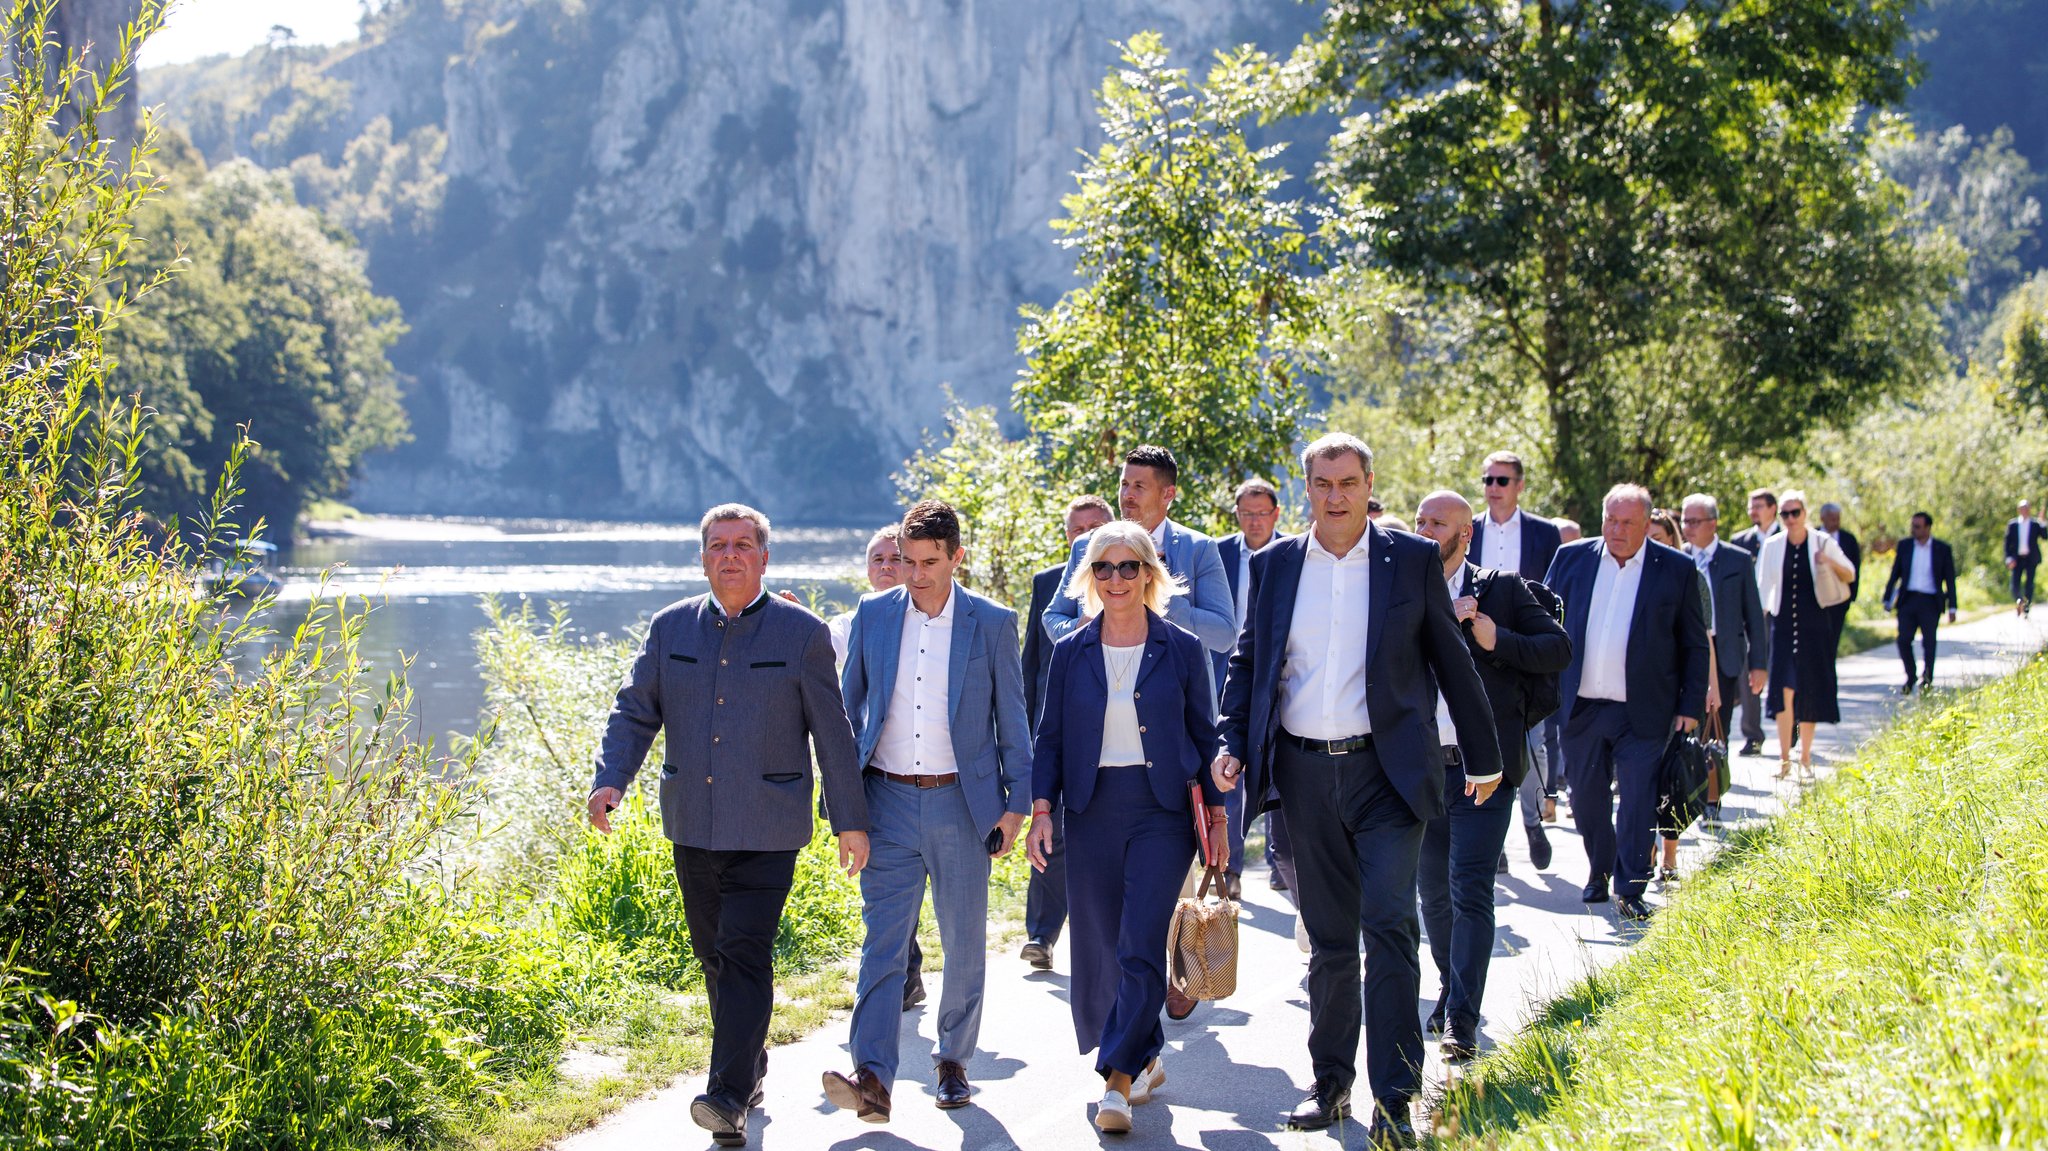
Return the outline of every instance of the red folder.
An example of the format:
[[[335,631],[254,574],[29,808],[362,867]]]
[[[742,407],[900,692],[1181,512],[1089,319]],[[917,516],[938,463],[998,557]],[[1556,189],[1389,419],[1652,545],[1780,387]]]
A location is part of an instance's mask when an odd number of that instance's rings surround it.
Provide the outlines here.
[[[1207,813],[1199,783],[1190,783],[1191,807],[1198,846],[1205,869],[1217,866],[1217,862],[1211,857],[1210,842],[1207,832]]]

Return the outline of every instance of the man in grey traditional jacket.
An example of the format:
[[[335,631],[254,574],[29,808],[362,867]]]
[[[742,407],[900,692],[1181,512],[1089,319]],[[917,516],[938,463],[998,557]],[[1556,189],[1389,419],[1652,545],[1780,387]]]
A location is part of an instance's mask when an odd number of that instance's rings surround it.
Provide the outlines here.
[[[761,589],[768,558],[769,522],[761,512],[735,503],[708,510],[699,526],[710,593],[677,602],[656,614],[607,720],[587,807],[593,825],[609,833],[608,813],[622,801],[659,730],[667,733],[658,791],[664,834],[671,841],[692,949],[702,968],[713,1023],[708,1086],[692,1103],[691,1118],[723,1146],[743,1146],[749,1109],[759,1104],[773,997],[773,945],[800,851],[813,837],[812,753],[814,749],[842,867],[854,875],[866,864],[868,815],[852,732],[841,700],[831,639],[824,620]]]

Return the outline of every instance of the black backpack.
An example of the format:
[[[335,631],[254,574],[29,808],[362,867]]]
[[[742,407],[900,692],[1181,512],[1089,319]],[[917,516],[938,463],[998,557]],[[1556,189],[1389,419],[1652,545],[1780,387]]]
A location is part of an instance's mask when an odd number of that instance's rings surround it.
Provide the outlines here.
[[[1532,728],[1561,709],[1560,673],[1523,674],[1524,722]],[[1522,579],[1538,605],[1562,625],[1564,617],[1563,602],[1541,581]]]

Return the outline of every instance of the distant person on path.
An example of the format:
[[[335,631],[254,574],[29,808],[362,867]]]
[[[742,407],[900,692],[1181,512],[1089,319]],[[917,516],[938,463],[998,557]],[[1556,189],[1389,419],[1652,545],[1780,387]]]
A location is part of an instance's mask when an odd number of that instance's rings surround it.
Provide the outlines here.
[[[1709,663],[1707,627],[1698,592],[1696,565],[1681,553],[1647,540],[1652,499],[1639,485],[1622,484],[1606,493],[1601,537],[1562,547],[1545,582],[1565,603],[1565,628],[1573,644],[1573,660],[1561,679],[1565,756],[1571,776],[1574,818],[1585,844],[1591,873],[1581,899],[1588,903],[1606,902],[1611,878],[1618,910],[1625,919],[1642,920],[1651,913],[1641,898],[1650,877],[1661,758],[1673,731],[1691,731],[1704,713]],[[1619,783],[1618,817],[1609,795]]]
[[[865,573],[872,594],[887,591],[901,584],[900,522],[888,524],[877,530],[868,542],[865,558]],[[828,622],[837,661],[843,667],[847,654],[847,645],[857,611],[850,609],[832,617]],[[785,592],[784,597],[798,603],[793,593]]]
[[[1443,555],[1442,572],[1454,611],[1489,701],[1503,772],[1502,785],[1482,804],[1465,803],[1457,731],[1442,697],[1434,719],[1445,765],[1444,811],[1426,822],[1421,849],[1418,890],[1431,953],[1444,989],[1424,1031],[1443,1035],[1442,1054],[1456,1061],[1476,1057],[1482,1003],[1495,936],[1496,863],[1514,813],[1517,785],[1534,764],[1530,737],[1539,717],[1528,712],[1539,681],[1546,681],[1554,701],[1555,678],[1571,661],[1571,645],[1562,628],[1515,571],[1481,567],[1470,562],[1468,547],[1473,537],[1471,504],[1455,492],[1437,491],[1424,498],[1414,517],[1419,533],[1435,541]],[[1532,854],[1539,843],[1540,825],[1531,831]]]
[[[1282,806],[1296,865],[1296,895],[1312,948],[1308,980],[1313,1086],[1286,1121],[1293,1130],[1322,1130],[1350,1115],[1362,1021],[1372,1112],[1369,1140],[1413,1145],[1410,1104],[1421,1088],[1423,1037],[1417,1002],[1420,984],[1417,873],[1425,824],[1443,813],[1447,788],[1432,680],[1447,700],[1461,749],[1464,803],[1485,806],[1503,778],[1494,717],[1444,584],[1441,552],[1433,542],[1371,525],[1362,514],[1372,490],[1372,453],[1357,437],[1333,432],[1308,445],[1302,456],[1313,530],[1271,545],[1254,557],[1248,621],[1230,666],[1222,719],[1223,752],[1212,767],[1219,788],[1234,789],[1242,776],[1254,809]],[[1362,1000],[1359,963],[1361,932],[1366,946]]]
[[[1717,681],[1717,706],[1709,710],[1715,721],[1711,724],[1725,740],[1730,736],[1737,702],[1745,692],[1762,693],[1768,682],[1768,634],[1757,583],[1754,559],[1746,550],[1722,543],[1718,538],[1718,503],[1711,495],[1696,493],[1686,496],[1681,508],[1680,526],[1686,540],[1686,551],[1707,581],[1713,608],[1709,623]],[[1709,827],[1721,823],[1720,797],[1732,781],[1720,779],[1717,773],[1710,776],[1707,803],[1702,818]]]
[[[2017,616],[2029,616],[2034,592],[2036,573],[2041,561],[2041,542],[2044,534],[2040,524],[2034,519],[2029,501],[2022,499],[2018,505],[2018,516],[2007,524],[2004,547],[2004,561],[2011,574],[2011,590]]]
[[[1515,572],[1525,580],[1541,582],[1563,540],[1556,522],[1522,511],[1519,501],[1526,485],[1524,460],[1514,452],[1496,451],[1484,459],[1480,481],[1487,512],[1473,523],[1470,551],[1475,563],[1484,569]],[[1546,815],[1554,821],[1557,781],[1549,752],[1555,738],[1551,731],[1560,721],[1553,715],[1527,737],[1534,766],[1518,783],[1520,813],[1536,869],[1547,869],[1552,851],[1542,824]],[[1517,754],[1503,746],[1503,763],[1511,762]]]
[[[1555,517],[1552,522],[1558,526],[1560,534],[1560,545],[1576,542],[1582,538],[1583,532],[1582,526],[1575,520],[1564,517]]]
[[[1782,496],[1778,514],[1783,528],[1765,540],[1756,563],[1759,592],[1764,612],[1772,620],[1767,698],[1769,714],[1777,720],[1781,765],[1776,777],[1783,780],[1790,772],[1795,722],[1798,729],[1801,774],[1810,778],[1815,724],[1839,722],[1834,624],[1824,610],[1845,597],[1856,571],[1832,536],[1811,527],[1806,518],[1807,502],[1804,492],[1793,489]]]
[[[1049,817],[1052,837],[1045,869],[1033,869],[1028,878],[1025,918],[1026,940],[1018,955],[1035,970],[1051,970],[1054,947],[1066,922],[1068,909],[1062,814],[1057,809]],[[1042,716],[1053,645],[1038,621],[1059,591],[1059,581],[1066,568],[1064,562],[1050,566],[1034,575],[1022,651],[1023,679],[1027,692],[1027,719],[1034,734]],[[1064,520],[1065,538],[1068,544],[1115,518],[1115,512],[1104,498],[1091,494],[1078,497],[1068,505]]]
[[[1778,530],[1777,517],[1778,498],[1770,489],[1758,488],[1749,492],[1747,506],[1752,526],[1736,533],[1729,539],[1731,544],[1746,551],[1754,558],[1759,555],[1763,541]],[[1740,727],[1743,741],[1739,754],[1746,757],[1761,756],[1764,736],[1762,694],[1749,691],[1745,682],[1743,695]]]
[[[1853,533],[1841,526],[1843,507],[1838,503],[1830,501],[1822,505],[1819,512],[1821,526],[1836,542],[1851,565],[1857,572],[1857,576],[1849,581],[1848,598],[1841,603],[1825,609],[1832,623],[1836,645],[1835,652],[1839,656],[1839,647],[1851,607],[1860,593],[1860,576],[1863,560],[1862,544]]]
[[[1159,1016],[1167,995],[1167,937],[1179,892],[1199,845],[1195,828],[1204,827],[1212,856],[1227,851],[1228,822],[1221,794],[1202,769],[1217,747],[1207,652],[1197,637],[1163,618],[1168,602],[1187,593],[1160,561],[1150,533],[1139,523],[1117,522],[1091,532],[1068,593],[1078,596],[1089,621],[1055,644],[1044,713],[1035,740],[1032,825],[1026,849],[1033,866],[1044,869],[1052,839],[1051,812],[1065,808],[1072,929],[1069,999],[1080,1052],[1097,1051],[1096,1069],[1106,1082],[1094,1122],[1103,1133],[1129,1132],[1132,1106],[1146,1103],[1167,1080],[1160,1056],[1166,1036]],[[1190,785],[1200,784],[1201,809],[1191,805]]]
[[[1917,681],[1912,645],[1916,632],[1921,638],[1922,659],[1917,682],[1923,690],[1932,686],[1938,629],[1945,600],[1949,623],[1956,621],[1958,606],[1956,571],[1950,544],[1931,535],[1932,515],[1924,511],[1913,513],[1910,538],[1898,544],[1884,594],[1884,605],[1897,616],[1897,647],[1907,675],[1901,693],[1910,695]]]
[[[972,1101],[966,1066],[975,1051],[981,1022],[991,859],[1009,853],[1029,807],[1027,774],[1029,738],[1015,612],[960,587],[953,577],[967,556],[957,512],[943,501],[922,500],[901,521],[905,585],[861,601],[842,684],[846,710],[855,730],[870,823],[870,860],[861,875],[864,935],[850,1035],[855,1074],[824,1073],[826,1099],[870,1122],[887,1122],[897,1067],[906,956],[929,885],[946,960],[937,1024],[937,1107],[952,1110]]]
[[[813,837],[812,758],[814,752],[843,868],[857,875],[868,862],[868,815],[853,738],[838,688],[828,627],[816,615],[762,591],[771,528],[767,516],[742,504],[723,504],[708,510],[701,522],[702,561],[711,591],[667,606],[654,617],[606,722],[587,808],[591,823],[603,833],[660,731],[667,733],[658,791],[664,834],[671,842],[691,947],[702,969],[713,1028],[707,1087],[691,1104],[691,1118],[722,1146],[743,1146],[749,1109],[760,1104],[773,999],[773,947],[799,852]]]
[[[1249,568],[1250,556],[1273,541],[1278,523],[1278,491],[1267,480],[1252,478],[1241,483],[1234,493],[1233,512],[1241,531],[1217,540],[1218,551],[1233,597],[1234,630],[1242,631],[1250,588]],[[1230,819],[1231,849],[1226,871],[1229,898],[1241,899],[1243,855],[1247,821],[1243,793],[1233,791],[1225,796]],[[1286,879],[1275,858],[1273,823],[1281,817],[1269,812],[1266,857],[1277,888],[1285,891]],[[1212,675],[1219,694],[1225,681],[1229,652],[1212,652]]]

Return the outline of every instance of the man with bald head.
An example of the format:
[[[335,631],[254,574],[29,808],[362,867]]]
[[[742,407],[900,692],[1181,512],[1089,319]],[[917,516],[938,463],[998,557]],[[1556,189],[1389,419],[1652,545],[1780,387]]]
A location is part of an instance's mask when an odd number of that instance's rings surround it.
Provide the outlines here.
[[[1456,1061],[1475,1057],[1482,998],[1495,935],[1495,865],[1515,809],[1518,786],[1531,769],[1530,731],[1543,717],[1529,709],[1537,680],[1558,675],[1571,661],[1571,644],[1564,631],[1517,572],[1478,568],[1467,558],[1473,537],[1472,506],[1456,492],[1436,491],[1421,501],[1414,520],[1416,532],[1438,543],[1447,591],[1490,704],[1502,760],[1503,785],[1480,804],[1458,803],[1464,784],[1447,769],[1458,762],[1457,732],[1441,699],[1435,720],[1447,767],[1445,809],[1425,824],[1418,878],[1420,901],[1431,953],[1443,987],[1429,1030],[1444,1032],[1443,1054]]]
[[[1572,787],[1574,818],[1586,847],[1591,873],[1581,898],[1586,903],[1607,902],[1611,877],[1619,913],[1628,920],[1644,920],[1651,913],[1641,899],[1650,875],[1661,758],[1673,730],[1691,731],[1703,716],[1709,671],[1707,626],[1693,561],[1679,551],[1646,539],[1652,498],[1641,486],[1621,483],[1604,498],[1601,536],[1561,547],[1544,582],[1565,602],[1565,629],[1573,645],[1573,657],[1561,680],[1564,750]],[[1618,817],[1608,797],[1617,783],[1620,797]]]

